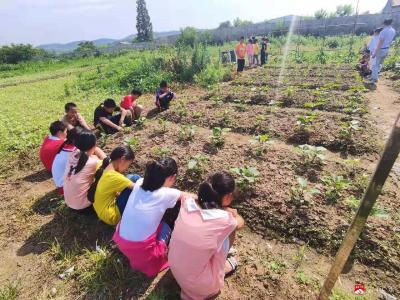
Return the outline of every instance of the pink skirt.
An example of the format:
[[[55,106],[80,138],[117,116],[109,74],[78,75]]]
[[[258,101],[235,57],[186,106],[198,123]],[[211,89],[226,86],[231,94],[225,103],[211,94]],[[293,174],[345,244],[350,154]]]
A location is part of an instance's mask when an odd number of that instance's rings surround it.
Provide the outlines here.
[[[161,229],[161,224],[158,228],[157,231],[146,240],[145,241],[137,242],[127,241],[120,236],[119,229],[119,223],[114,234],[113,239],[122,253],[129,259],[132,268],[145,274],[149,277],[154,277],[160,272],[168,267],[167,246],[164,241],[157,240],[157,236]]]

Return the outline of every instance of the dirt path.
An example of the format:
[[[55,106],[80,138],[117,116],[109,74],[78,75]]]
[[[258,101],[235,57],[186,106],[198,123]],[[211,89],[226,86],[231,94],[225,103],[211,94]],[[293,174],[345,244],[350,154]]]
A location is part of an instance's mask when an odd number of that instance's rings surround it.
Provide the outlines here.
[[[399,93],[392,88],[391,83],[388,79],[383,79],[379,81],[376,90],[369,92],[367,95],[369,102],[370,113],[372,121],[377,128],[383,133],[382,140],[386,141],[389,136],[395,120],[397,116],[400,112],[400,97]],[[400,159],[398,159],[393,169],[395,173],[400,177]]]

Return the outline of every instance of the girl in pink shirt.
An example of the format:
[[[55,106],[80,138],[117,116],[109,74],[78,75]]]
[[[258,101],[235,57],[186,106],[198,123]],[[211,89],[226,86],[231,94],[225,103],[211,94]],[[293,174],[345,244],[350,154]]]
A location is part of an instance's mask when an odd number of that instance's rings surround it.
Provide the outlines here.
[[[96,136],[90,131],[85,130],[80,133],[75,142],[78,151],[71,153],[67,162],[64,177],[64,197],[66,205],[74,211],[84,214],[90,214],[94,213],[91,202],[88,199],[88,191],[94,180],[94,176],[97,168],[101,161],[106,158],[105,154],[100,148],[96,147]]]
[[[246,51],[248,56],[249,67],[253,66],[254,60],[254,46],[251,39],[249,39],[246,47]]]
[[[170,241],[168,259],[171,271],[181,288],[181,298],[185,300],[199,300],[208,299],[219,294],[224,284],[224,277],[234,272],[237,268],[237,262],[233,256],[228,257],[229,251],[233,244],[236,230],[244,226],[243,218],[239,216],[236,210],[228,207],[232,202],[235,182],[232,176],[224,172],[219,172],[209,177],[199,188],[197,201],[191,198],[183,200],[180,212]]]

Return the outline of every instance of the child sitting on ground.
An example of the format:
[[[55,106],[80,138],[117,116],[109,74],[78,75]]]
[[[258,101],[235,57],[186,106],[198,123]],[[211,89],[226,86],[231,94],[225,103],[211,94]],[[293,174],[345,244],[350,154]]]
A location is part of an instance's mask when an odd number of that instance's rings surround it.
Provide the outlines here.
[[[138,90],[135,89],[131,91],[130,95],[124,96],[119,106],[123,109],[128,110],[131,112],[133,119],[138,119],[141,115],[143,108],[141,105],[137,104],[137,100],[142,94],[142,92]]]
[[[211,176],[199,186],[198,201],[189,198],[183,200],[180,212],[173,231],[169,247],[168,260],[172,274],[181,288],[181,299],[210,299],[219,294],[224,284],[224,277],[234,272],[238,265],[230,250],[235,239],[235,232],[244,226],[244,220],[235,209],[229,208],[232,202],[235,182],[232,176],[224,172],[219,172]]]
[[[58,193],[63,196],[64,175],[67,162],[69,156],[72,152],[76,151],[75,142],[78,136],[82,130],[79,126],[67,131],[67,138],[61,146],[57,154],[56,155],[52,165],[52,171],[51,169],[53,180],[57,188]]]
[[[160,111],[163,111],[169,109],[170,102],[174,99],[176,98],[176,94],[170,90],[170,89],[167,82],[163,80],[160,84],[160,88],[157,90],[156,95],[156,105]]]
[[[132,126],[132,116],[130,110],[121,110],[121,113],[114,115],[113,116],[114,112],[120,110],[113,99],[106,99],[103,103],[96,108],[94,114],[94,127],[98,128],[107,134],[113,134],[119,131],[122,131],[124,125],[128,126]]]
[[[88,192],[88,199],[91,201],[99,219],[110,225],[116,225],[120,220],[123,213],[130,194],[134,186],[134,183],[141,177],[137,175],[129,175],[126,177],[122,174],[128,170],[134,159],[134,153],[129,146],[119,146],[112,151],[109,159],[104,159],[100,168],[96,171],[94,183],[91,186]]]
[[[175,186],[178,169],[176,162],[171,158],[164,158],[158,161],[152,161],[147,164],[144,178],[137,181],[129,199],[120,223],[117,228],[113,238],[122,253],[124,253],[129,259],[131,267],[144,273],[150,277],[157,275],[159,272],[168,267],[167,254],[167,250],[170,237],[174,224],[179,212],[180,204],[179,200],[187,194],[171,187]]]
[[[87,130],[91,130],[91,129],[88,125],[83,117],[79,114],[77,106],[75,103],[70,102],[65,105],[65,114],[61,121],[66,125],[68,130],[70,130],[75,127],[80,127]]]
[[[59,121],[54,121],[50,126],[50,131],[51,135],[47,136],[44,140],[40,149],[39,155],[42,162],[47,171],[51,172],[54,159],[60,148],[64,142],[67,134],[67,127],[63,122]]]
[[[92,204],[88,199],[88,191],[94,180],[95,173],[98,166],[106,157],[105,153],[100,148],[96,147],[96,136],[90,131],[82,131],[75,139],[75,145],[78,150],[70,155],[67,162],[64,173],[63,185],[65,202],[68,207],[74,211],[83,214],[93,214],[94,212]]]
[[[365,51],[362,58],[359,62],[357,66],[357,70],[359,70],[361,76],[365,77],[371,74],[371,72],[369,68],[370,56],[370,52],[369,50],[365,50]]]

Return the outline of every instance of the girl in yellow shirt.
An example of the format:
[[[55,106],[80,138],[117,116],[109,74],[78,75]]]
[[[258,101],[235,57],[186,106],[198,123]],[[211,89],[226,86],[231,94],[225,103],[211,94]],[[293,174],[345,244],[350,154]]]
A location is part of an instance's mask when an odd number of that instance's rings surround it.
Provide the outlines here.
[[[110,158],[106,158],[100,168],[96,171],[95,180],[88,192],[88,199],[93,202],[93,206],[100,220],[110,225],[116,225],[120,220],[135,182],[141,177],[137,175],[129,175],[126,177],[122,174],[127,171],[134,159],[134,153],[129,146],[119,146],[112,151]]]
[[[254,54],[253,59],[255,67],[256,66],[258,66],[260,62],[259,59],[260,50],[259,46],[258,41],[256,38],[254,41],[253,48]]]

